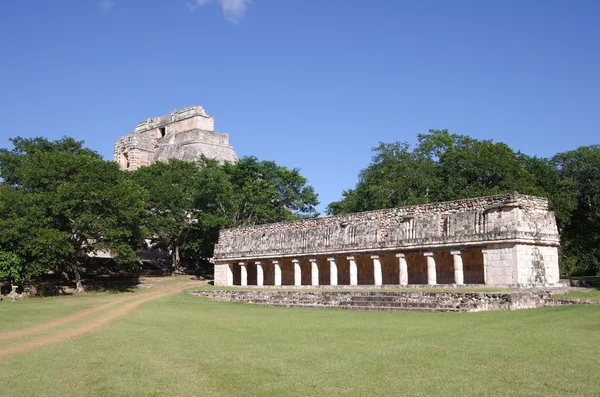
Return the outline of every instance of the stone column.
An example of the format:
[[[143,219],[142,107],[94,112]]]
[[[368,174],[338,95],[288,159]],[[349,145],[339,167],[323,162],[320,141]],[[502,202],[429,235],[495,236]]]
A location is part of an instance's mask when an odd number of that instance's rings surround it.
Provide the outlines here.
[[[455,285],[460,285],[464,284],[464,280],[463,263],[461,255],[461,251],[457,250],[455,251],[451,251],[452,256],[453,254],[454,272]]]
[[[229,263],[227,264],[226,265],[226,270],[227,274],[226,275],[226,285],[229,286],[233,286],[233,272],[232,268],[233,264]]]
[[[241,262],[239,263],[240,267],[241,281],[240,285],[243,286],[247,286],[247,269],[246,264],[245,262]]]
[[[257,261],[255,262],[256,266],[256,285],[259,286],[263,286],[264,282],[264,274],[262,265],[260,261]]]
[[[277,286],[281,286],[282,284],[282,280],[281,269],[280,264],[278,260],[273,260],[274,270],[274,285]]]
[[[300,286],[301,284],[301,268],[298,259],[293,259],[292,262],[294,266],[294,285],[296,286]]]
[[[436,266],[433,252],[424,252],[424,255],[427,259],[427,274],[428,284],[431,285],[436,285],[437,281]]]
[[[379,286],[383,285],[382,284],[382,274],[381,263],[379,257],[380,256],[374,255],[370,257],[373,261],[374,271],[374,285]]]
[[[396,255],[396,256],[399,260],[399,284],[403,286],[409,285],[408,284],[408,273],[407,264],[405,256],[405,254],[401,253],[397,254]]]
[[[311,285],[316,286],[320,285],[319,284],[319,272],[318,268],[317,261],[316,259],[309,259],[309,260],[311,264]]]
[[[357,263],[356,265],[355,257],[351,256],[347,257],[349,264],[350,285],[358,285],[357,274]]]
[[[332,258],[327,258],[330,264],[330,285],[335,286],[339,285],[338,284],[338,277],[337,266],[335,260],[335,258],[331,257]]]

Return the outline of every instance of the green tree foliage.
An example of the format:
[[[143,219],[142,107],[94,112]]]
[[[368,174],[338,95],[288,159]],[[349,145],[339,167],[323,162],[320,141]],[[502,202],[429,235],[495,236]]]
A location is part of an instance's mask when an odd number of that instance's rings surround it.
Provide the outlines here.
[[[452,134],[445,130],[431,130],[426,134],[419,134],[417,144],[413,149],[407,142],[383,143],[373,149],[374,155],[370,164],[360,172],[356,187],[343,192],[342,200],[329,204],[327,212],[332,215],[361,211],[503,193],[511,191],[548,197],[550,207],[556,214],[562,242],[561,254],[563,271],[569,274],[597,274],[600,270],[600,148],[596,145],[558,154],[550,159],[531,157],[513,150],[502,142],[495,143],[489,140],[477,140],[468,136]]]
[[[133,178],[149,192],[146,204],[146,213],[144,225],[147,229],[147,235],[157,247],[171,252],[174,271],[180,270],[181,263],[180,252],[180,247],[194,229],[198,227],[198,213],[201,209],[197,207],[198,193],[200,189],[198,166],[193,163],[172,159],[165,163],[159,162],[147,167],[140,168],[133,173]]]
[[[233,198],[233,210],[230,215],[229,226],[241,226],[267,223],[318,216],[314,206],[318,204],[317,196],[312,186],[306,186],[307,180],[301,176],[298,169],[289,169],[278,165],[270,161],[260,161],[253,156],[241,158],[237,163],[226,163],[224,167],[232,186]]]
[[[26,266],[22,258],[12,252],[0,251],[0,279],[7,278],[11,280],[11,284],[20,284],[25,281],[28,281],[32,275],[29,272],[30,269]]]
[[[64,235],[56,232],[52,225],[52,220],[45,208],[43,198],[2,182],[0,186],[0,251],[9,253],[17,257],[19,261],[6,262],[2,278],[12,278],[12,282],[20,283],[38,275],[46,270],[56,268],[56,264],[65,263],[71,250],[68,240]],[[11,270],[7,267],[12,264],[19,267]]]
[[[268,161],[259,161],[253,157],[245,157],[234,163],[219,164],[214,160],[203,158],[196,164],[171,159],[166,163],[157,163],[139,169],[132,173],[132,178],[149,192],[145,220],[147,235],[156,246],[169,251],[172,255],[174,271],[181,271],[183,261],[195,263],[199,260],[211,258],[220,228],[288,220],[317,215],[314,206],[319,203],[312,187],[306,185],[306,179],[295,169],[291,170]]]
[[[0,216],[3,220],[0,232],[0,249],[15,253],[34,269],[31,274],[47,269],[54,269],[75,277],[77,291],[82,290],[80,271],[82,258],[101,250],[109,250],[117,263],[130,263],[136,260],[136,249],[141,237],[139,225],[142,214],[145,194],[144,190],[127,178],[115,163],[103,161],[97,153],[83,147],[82,143],[69,138],[51,142],[43,138],[27,139],[17,138],[11,140],[14,148],[0,150],[0,176],[4,179],[0,192],[4,205],[0,206]]]
[[[370,165],[360,172],[356,188],[343,192],[343,200],[328,205],[328,213],[336,214],[385,208],[493,194],[515,190],[528,194],[543,194],[543,190],[537,185],[535,177],[523,165],[520,154],[516,153],[505,144],[486,140],[480,141],[466,136],[451,134],[446,130],[430,130],[428,134],[418,134],[418,144],[413,150],[408,143],[399,142],[391,143],[382,143],[373,149],[375,154]]]
[[[420,153],[412,151],[407,143],[397,142],[393,143],[380,143],[379,147],[372,148],[375,154],[370,165],[359,173],[359,181],[355,189],[343,191],[343,200],[329,204],[327,212],[331,214],[337,214],[370,210],[379,208],[383,208],[424,203],[428,201],[430,193],[439,184],[434,175],[435,169],[435,162]]]
[[[571,151],[556,154],[551,160],[559,176],[560,183],[552,192],[551,196],[555,201],[554,205],[557,211],[562,241],[562,264],[569,273],[578,274],[600,274],[600,145],[583,146]]]
[[[534,175],[527,171],[520,160],[520,154],[515,152],[507,145],[501,142],[495,143],[489,140],[478,140],[462,135],[450,135],[447,130],[438,131],[432,129],[429,134],[419,134],[419,144],[415,151],[426,154],[430,158],[438,158],[434,173],[437,178],[437,185],[433,195],[437,201],[450,200],[460,197],[474,197],[493,194],[515,190],[525,194],[540,194],[544,192],[538,188]],[[435,155],[427,152],[427,147],[436,149]],[[435,142],[446,142],[445,147]]]

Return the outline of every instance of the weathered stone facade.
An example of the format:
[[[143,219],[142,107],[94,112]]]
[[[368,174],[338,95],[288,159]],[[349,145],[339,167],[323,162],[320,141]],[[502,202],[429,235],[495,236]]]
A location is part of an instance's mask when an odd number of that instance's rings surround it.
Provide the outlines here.
[[[237,157],[233,149],[229,144],[228,134],[214,132],[214,118],[206,113],[201,106],[195,106],[172,111],[170,115],[150,118],[138,124],[134,131],[128,135],[119,138],[114,147],[114,161],[118,162],[121,169],[132,170],[160,161],[166,161],[171,158],[187,161],[196,161],[201,155],[221,161],[237,162]]]
[[[559,282],[558,253],[559,238],[554,214],[548,210],[547,198],[520,195],[515,193],[358,213],[337,216],[222,230],[215,248],[215,285],[336,285],[429,284],[554,285]]]

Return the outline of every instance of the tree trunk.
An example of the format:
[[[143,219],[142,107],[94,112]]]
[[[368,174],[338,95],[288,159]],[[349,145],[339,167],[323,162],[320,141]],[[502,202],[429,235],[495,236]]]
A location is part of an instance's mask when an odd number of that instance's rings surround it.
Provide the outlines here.
[[[70,278],[67,272],[68,271],[61,271],[61,274],[66,281],[70,281]]]
[[[75,292],[78,293],[83,292],[84,290],[81,280],[81,276],[79,270],[80,269],[76,266],[74,269],[74,272],[76,284],[76,288]]]
[[[172,258],[173,262],[173,273],[175,274],[180,272],[180,260],[179,247],[178,243],[175,243],[173,250]]]

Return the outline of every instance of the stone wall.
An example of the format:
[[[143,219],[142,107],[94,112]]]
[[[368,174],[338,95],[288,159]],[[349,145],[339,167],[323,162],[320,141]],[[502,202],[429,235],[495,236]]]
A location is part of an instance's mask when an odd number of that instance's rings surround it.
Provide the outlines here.
[[[503,292],[430,292],[412,291],[408,292],[374,291],[284,291],[240,290],[236,291],[224,290],[200,290],[189,292],[193,295],[203,297],[209,297],[219,301],[236,302],[243,302],[278,307],[336,308],[345,309],[370,310],[415,310],[420,311],[427,310],[473,312],[493,310],[514,310],[573,304],[590,304],[590,300],[580,299],[557,299],[552,297],[554,291],[538,290],[530,290]]]
[[[206,113],[202,107],[197,106],[174,110],[170,115],[150,118],[140,123],[131,134],[119,138],[114,147],[114,161],[118,162],[122,169],[133,170],[160,161],[166,161],[171,158],[175,158],[185,161],[195,161],[202,155],[222,162],[226,161],[233,162],[238,160],[233,148],[229,145],[229,138],[227,134],[214,132],[214,118]]]
[[[518,272],[518,283],[523,285],[530,284],[539,284],[544,282],[550,284],[559,283],[559,268],[553,264],[558,263],[558,251],[556,247],[546,246],[520,245],[515,246],[516,251]]]
[[[487,284],[518,284],[518,269],[516,263],[516,255],[515,244],[492,244],[483,249],[483,252],[486,269],[485,279]]]
[[[485,256],[486,284],[511,284],[526,285],[559,284],[558,253],[557,247],[553,246],[547,246],[520,244],[496,244],[486,247],[483,251]]]
[[[153,155],[153,162],[159,161],[166,162],[170,158],[176,158],[185,161],[196,161],[202,154],[207,157],[220,159],[222,161],[235,162],[237,158],[233,150],[227,143],[228,138],[227,134],[221,134],[208,131],[199,130],[182,132],[177,134],[167,135],[159,142]]]
[[[516,243],[546,246],[558,246],[559,240],[554,214],[548,211],[547,199],[538,197],[520,195],[516,192],[509,194],[357,213],[345,215],[222,230],[214,254],[215,261],[240,260],[247,258],[268,258],[309,255],[323,255],[343,253],[379,252],[403,250],[419,250],[448,247],[482,247],[496,243]]]

